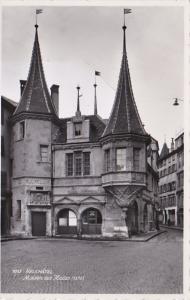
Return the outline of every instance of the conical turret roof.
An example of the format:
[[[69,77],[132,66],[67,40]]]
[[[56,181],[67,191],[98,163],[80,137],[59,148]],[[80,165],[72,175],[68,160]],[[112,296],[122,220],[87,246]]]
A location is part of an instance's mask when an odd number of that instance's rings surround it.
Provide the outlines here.
[[[26,84],[19,103],[14,115],[24,112],[38,113],[51,114],[56,114],[54,106],[52,102],[46,82],[44,73],[43,68],[40,50],[38,35],[38,25],[35,25],[36,29],[35,33],[35,37],[30,67],[28,76]]]
[[[132,88],[130,76],[127,56],[126,47],[126,42],[125,33],[126,27],[124,24],[123,29],[123,53],[120,71],[117,89],[115,99],[110,117],[107,125],[103,135],[104,136],[111,134],[131,133],[142,135],[147,135],[140,118],[134,98]]]

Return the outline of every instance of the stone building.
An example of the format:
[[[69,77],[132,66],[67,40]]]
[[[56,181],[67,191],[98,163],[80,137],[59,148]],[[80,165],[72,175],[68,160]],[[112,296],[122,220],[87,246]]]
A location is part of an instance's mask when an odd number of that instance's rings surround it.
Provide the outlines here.
[[[158,167],[159,169],[159,190],[160,214],[160,222],[166,225],[173,225],[183,227],[183,188],[184,166],[184,143],[183,139],[184,135],[182,132],[176,139],[172,139],[170,150],[165,142],[160,155]]]
[[[26,81],[21,81],[21,99],[12,118],[13,200],[12,234],[32,235],[36,236],[75,235],[79,237],[87,235],[100,235],[107,237],[127,238],[132,234],[154,230],[156,204],[158,200],[158,177],[157,172],[158,144],[145,130],[140,118],[134,98],[132,89],[126,50],[125,31],[127,27],[123,26],[123,53],[116,96],[109,119],[106,123],[97,113],[96,101],[94,115],[83,115],[80,110],[80,87],[77,87],[78,97],[76,114],[69,118],[59,118],[58,112],[59,100],[59,86],[55,85],[51,86],[51,97],[46,83],[43,69],[38,37],[38,25],[35,25],[35,37],[29,73]]]
[[[12,193],[11,189],[12,169],[12,161],[10,148],[11,146],[11,130],[10,126],[9,119],[12,115],[16,107],[17,103],[3,96],[1,98],[1,235],[5,235],[9,234],[10,228],[10,220],[12,213]]]

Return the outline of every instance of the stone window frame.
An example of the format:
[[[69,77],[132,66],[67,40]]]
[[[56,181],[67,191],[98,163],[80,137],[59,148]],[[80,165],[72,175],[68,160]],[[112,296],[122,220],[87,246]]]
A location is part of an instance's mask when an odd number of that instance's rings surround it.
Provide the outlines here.
[[[18,200],[16,201],[17,205],[16,214],[16,218],[17,220],[21,220],[22,214],[22,205],[21,200]]]
[[[127,169],[127,151],[126,147],[119,147],[115,149],[115,170],[118,172],[123,172],[124,170],[124,173]],[[124,164],[124,169],[118,169],[119,164],[118,166],[117,162],[118,164],[118,158],[122,158],[121,159],[121,160]],[[125,154],[124,155],[120,155],[120,157],[117,155],[117,151],[119,151],[120,150],[125,150]]]
[[[65,163],[66,167],[66,176],[70,177],[71,175],[72,177],[74,172],[73,167],[73,153],[66,153],[66,159]],[[69,161],[69,157],[72,158],[72,163],[70,164],[71,161]]]
[[[82,176],[83,170],[82,165],[83,167],[83,158],[82,151],[77,151],[75,152],[74,153],[74,176]]]
[[[74,137],[78,137],[82,136],[82,122],[75,122],[73,123],[74,127],[73,125],[74,129]],[[81,128],[79,128],[77,130],[77,126]]]
[[[139,147],[134,147],[133,150],[133,167],[134,171],[139,171],[140,169],[140,160],[141,148]],[[137,154],[138,152],[138,159],[136,159],[135,155]],[[138,161],[138,165],[137,163]]]
[[[83,157],[83,175],[86,176],[90,175],[90,152],[84,151],[82,155]]]
[[[65,171],[66,169],[66,177],[75,177],[90,176],[91,174],[91,158],[90,160],[91,152],[89,151],[85,151],[77,150],[75,151],[66,153],[65,166],[66,166]],[[85,154],[87,153],[89,154],[89,158],[88,167],[86,162],[85,161]],[[80,165],[78,166],[80,170],[77,171],[77,167],[76,164],[77,164],[76,160],[78,154],[78,159],[80,159]],[[72,163],[70,166],[70,170],[69,172],[68,158],[71,157],[72,157]],[[86,172],[87,168],[89,169],[89,172]],[[86,165],[84,164],[86,163]]]
[[[26,124],[25,120],[23,120],[19,122],[18,132],[19,138],[19,140],[23,140],[25,138],[26,130]]]
[[[49,145],[47,144],[41,144],[39,145],[40,157],[40,162],[47,163],[45,162],[49,162]],[[42,149],[46,149],[48,151],[46,152],[42,152]],[[44,156],[43,158],[44,153],[47,153],[47,156]]]
[[[105,163],[105,172],[109,172],[111,169],[111,153],[110,148],[106,149],[105,149],[104,153],[105,161],[104,159]]]

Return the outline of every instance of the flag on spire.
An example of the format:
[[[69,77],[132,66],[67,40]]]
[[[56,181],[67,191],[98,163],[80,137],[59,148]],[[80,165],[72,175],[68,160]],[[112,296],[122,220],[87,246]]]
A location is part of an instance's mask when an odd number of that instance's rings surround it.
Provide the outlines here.
[[[99,71],[95,71],[95,76],[101,76],[101,73]]]
[[[43,12],[43,10],[41,9],[36,9],[36,14],[39,14]]]
[[[124,14],[128,14],[131,13],[131,9],[124,8]]]

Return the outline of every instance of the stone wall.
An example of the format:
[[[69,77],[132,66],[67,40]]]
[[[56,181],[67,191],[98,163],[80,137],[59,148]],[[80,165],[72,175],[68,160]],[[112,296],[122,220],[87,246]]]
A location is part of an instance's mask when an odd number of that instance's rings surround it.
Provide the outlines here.
[[[18,136],[19,127],[19,123],[16,123],[13,127],[13,177],[31,176],[42,177],[46,177],[50,176],[51,172],[51,122],[43,120],[38,120],[27,119],[25,122],[25,135],[24,139],[19,139]],[[49,157],[48,162],[42,162],[40,159],[40,145],[49,145]]]

